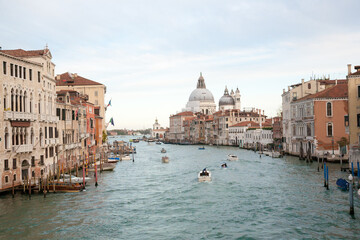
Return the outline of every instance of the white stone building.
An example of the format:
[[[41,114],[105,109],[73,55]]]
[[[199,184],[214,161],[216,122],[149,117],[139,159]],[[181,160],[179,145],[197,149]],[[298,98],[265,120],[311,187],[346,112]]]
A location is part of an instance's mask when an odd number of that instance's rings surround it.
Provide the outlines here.
[[[56,98],[54,72],[55,65],[51,61],[52,57],[48,48],[42,50],[26,51],[21,49],[11,50],[0,50],[0,95],[2,96],[0,100],[0,170],[0,191],[8,189],[12,186],[13,180],[15,186],[20,185],[29,177],[37,180],[48,175],[50,171],[53,172],[57,161],[57,147],[58,143],[57,134],[58,132],[57,127],[58,119],[55,114],[55,102]]]
[[[155,119],[155,124],[154,122],[153,127],[151,131],[151,137],[157,139],[161,139],[161,140],[166,138],[166,133],[167,129],[165,129],[159,124],[157,119]]]

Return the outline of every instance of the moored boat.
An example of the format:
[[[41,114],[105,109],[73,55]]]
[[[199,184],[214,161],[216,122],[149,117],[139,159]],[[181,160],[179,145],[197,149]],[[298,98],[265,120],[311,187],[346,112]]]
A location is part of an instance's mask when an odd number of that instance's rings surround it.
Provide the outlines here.
[[[50,182],[49,187],[49,192],[54,192],[54,188],[55,188],[55,192],[66,192],[64,193],[73,192],[78,192],[82,191],[84,187],[81,184],[77,183],[71,184],[67,183],[63,183],[59,182],[59,183],[55,181],[56,182]]]
[[[201,182],[211,181],[211,172],[205,168],[203,170],[198,173],[198,181]]]
[[[122,161],[129,160],[131,160],[131,157],[128,155],[123,155],[121,158]]]
[[[342,178],[338,178],[340,179],[337,179],[336,184],[338,187],[340,189],[344,191],[347,191],[349,188],[349,182],[346,180]]]
[[[230,161],[234,161],[238,160],[238,157],[235,155],[228,154],[228,158],[226,158]]]
[[[200,147],[197,149],[201,150],[205,150],[205,149],[204,145],[203,147]]]

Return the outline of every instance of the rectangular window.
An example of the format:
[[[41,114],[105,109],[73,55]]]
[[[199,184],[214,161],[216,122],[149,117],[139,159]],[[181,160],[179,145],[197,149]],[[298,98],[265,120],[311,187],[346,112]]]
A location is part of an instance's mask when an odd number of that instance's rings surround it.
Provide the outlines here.
[[[76,111],[72,110],[72,120],[75,120],[75,112]]]
[[[29,80],[32,81],[32,69],[29,69]]]
[[[360,127],[360,114],[357,114],[357,127]]]
[[[62,120],[66,120],[66,113],[65,109],[62,109]]]
[[[23,67],[23,78],[26,79],[26,69],[27,68]]]
[[[58,138],[58,131],[56,126],[55,129],[55,138]]]
[[[35,167],[35,158],[33,155],[31,158],[31,166],[34,167]]]
[[[332,123],[327,123],[327,136],[333,136],[333,127]]]
[[[40,158],[40,165],[44,165],[44,155],[41,155]]]
[[[14,67],[12,63],[10,65],[10,75],[13,76],[14,74],[13,72],[14,68],[13,70]]]
[[[40,71],[38,71],[38,81],[40,84],[41,80]]]
[[[19,66],[19,78],[22,78],[22,68],[23,67]]]
[[[61,112],[60,113],[60,108],[57,108],[56,111],[56,116],[58,116],[59,118],[60,121],[60,116]]]
[[[13,161],[13,169],[16,169],[17,168],[16,163],[16,158],[14,158]]]
[[[45,127],[45,140],[47,137],[47,127]]]
[[[6,158],[4,161],[4,170],[9,170],[9,166],[8,161]]]
[[[15,65],[15,77],[18,77],[18,65]]]
[[[95,91],[95,96],[98,96],[98,91]]]
[[[45,148],[45,158],[48,158],[48,148]]]
[[[5,61],[3,61],[3,74],[6,75],[6,67],[7,65]]]
[[[49,138],[53,138],[53,127],[49,127]]]
[[[349,125],[349,116],[347,115],[345,116],[344,117],[344,123],[345,127],[348,127]]]

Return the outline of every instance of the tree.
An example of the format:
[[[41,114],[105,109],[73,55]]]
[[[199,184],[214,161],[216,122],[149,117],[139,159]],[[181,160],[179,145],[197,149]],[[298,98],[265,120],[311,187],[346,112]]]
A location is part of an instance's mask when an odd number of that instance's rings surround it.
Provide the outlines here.
[[[102,143],[108,142],[107,141],[107,134],[105,130],[103,130],[102,137]]]

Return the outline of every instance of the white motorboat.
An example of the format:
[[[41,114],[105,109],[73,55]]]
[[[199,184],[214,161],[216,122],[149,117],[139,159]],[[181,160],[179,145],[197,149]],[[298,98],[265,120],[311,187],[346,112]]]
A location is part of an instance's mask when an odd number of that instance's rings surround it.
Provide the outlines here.
[[[163,147],[161,150],[161,153],[166,153],[166,151]]]
[[[205,169],[207,168],[204,169],[198,173],[198,181],[200,182],[204,182],[211,181],[211,172],[207,170]]]
[[[122,161],[127,160],[131,160],[131,157],[128,155],[123,155],[121,158]]]
[[[165,157],[162,157],[162,162],[165,163],[169,163],[169,158],[167,156],[163,156]]]
[[[235,155],[233,155],[229,154],[228,157],[229,162],[230,161],[234,161],[238,160],[238,157]]]

